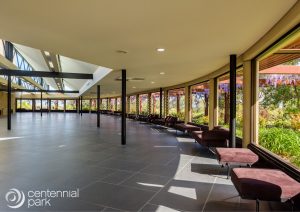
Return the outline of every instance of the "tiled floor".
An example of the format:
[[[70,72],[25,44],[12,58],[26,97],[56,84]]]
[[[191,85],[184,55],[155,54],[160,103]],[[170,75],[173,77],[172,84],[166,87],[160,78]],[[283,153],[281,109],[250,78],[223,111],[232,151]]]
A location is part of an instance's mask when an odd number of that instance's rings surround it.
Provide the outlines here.
[[[62,211],[67,210],[104,211],[230,211],[255,210],[255,202],[240,199],[230,180],[226,180],[226,171],[219,166],[213,154],[205,149],[186,136],[176,136],[173,130],[128,120],[127,133],[127,146],[120,146],[120,117],[101,115],[101,129],[96,128],[96,114],[83,114],[83,118],[76,114],[50,113],[40,117],[40,113],[24,113],[13,116],[12,131],[6,131],[6,118],[0,118],[0,211],[10,210],[4,197],[10,188],[15,188],[25,193],[26,199],[24,205],[14,211],[24,211],[41,210],[52,211],[57,210]],[[28,202],[27,191],[60,190],[76,190],[78,187],[80,192],[79,198],[51,198],[51,206],[41,207],[27,207]],[[261,210],[290,210],[287,204],[261,202]]]

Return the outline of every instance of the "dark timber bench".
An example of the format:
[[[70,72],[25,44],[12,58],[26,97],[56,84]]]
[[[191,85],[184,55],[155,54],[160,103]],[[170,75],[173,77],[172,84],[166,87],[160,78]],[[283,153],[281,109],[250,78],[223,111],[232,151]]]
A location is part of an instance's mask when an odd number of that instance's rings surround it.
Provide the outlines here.
[[[231,179],[239,194],[241,198],[245,199],[256,200],[256,211],[259,211],[259,201],[276,201],[285,202],[290,201],[293,208],[294,202],[294,197],[299,196],[300,190],[300,183],[295,180],[283,172],[279,170],[275,169],[247,168],[233,168],[231,175]]]

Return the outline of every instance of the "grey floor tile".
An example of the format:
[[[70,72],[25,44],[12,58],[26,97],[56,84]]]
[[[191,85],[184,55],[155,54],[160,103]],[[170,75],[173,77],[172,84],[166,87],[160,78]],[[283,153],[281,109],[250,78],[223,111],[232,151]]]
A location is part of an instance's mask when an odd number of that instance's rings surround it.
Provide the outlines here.
[[[109,183],[114,184],[118,184],[124,181],[128,178],[132,176],[135,173],[133,172],[132,172],[116,170],[114,173],[100,180],[100,181]]]
[[[145,168],[146,169],[141,170],[142,173],[157,175],[161,176],[172,177],[179,171],[180,171],[180,167],[176,166],[172,166],[158,165],[150,165]]]
[[[177,180],[173,180],[165,186],[164,189],[159,192],[150,202],[152,204],[165,206],[169,208],[173,208],[177,210],[196,211],[201,211],[205,204],[208,195],[211,189],[212,185],[211,183],[200,183],[187,181]]]
[[[169,177],[155,176],[152,175],[139,173],[130,178],[121,184],[122,185],[126,185],[126,186],[138,188],[153,191],[157,191],[164,187],[164,185],[168,182],[170,178]]]
[[[97,204],[103,205],[114,208],[122,210],[137,211],[153,196],[154,192],[142,190],[126,187],[98,182],[88,187],[81,192],[82,199]]]
[[[118,169],[126,171],[138,171],[145,167],[146,165],[147,164],[136,162],[124,161],[113,159],[109,160],[107,160],[103,162],[98,164],[101,167],[105,167],[114,169]]]
[[[180,211],[172,208],[170,208],[162,205],[158,205],[148,204],[140,211],[149,212],[155,212],[153,211],[158,212],[177,212]]]

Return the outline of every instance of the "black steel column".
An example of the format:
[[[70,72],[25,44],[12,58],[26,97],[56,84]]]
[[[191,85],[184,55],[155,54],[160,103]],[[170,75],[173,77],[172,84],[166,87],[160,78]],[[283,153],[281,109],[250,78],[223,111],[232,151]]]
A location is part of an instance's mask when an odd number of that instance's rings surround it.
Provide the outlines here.
[[[236,146],[236,55],[230,55],[230,137],[231,147],[235,148]]]
[[[126,69],[122,69],[122,95],[121,99],[122,103],[122,117],[121,121],[122,121],[121,139],[121,143],[122,145],[126,145]]]
[[[162,97],[163,91],[163,90],[164,89],[160,88],[160,118],[162,118],[162,109],[163,101],[162,103],[163,99]]]
[[[43,96],[42,95],[42,91],[41,93],[41,100],[40,98],[41,105],[40,110],[41,108],[41,117],[42,115],[42,100]]]
[[[64,113],[66,113],[66,99],[64,99]]]
[[[80,114],[82,117],[82,107],[83,97],[81,95],[80,100],[81,100],[80,103]]]
[[[80,96],[77,100],[77,109],[79,115],[80,113]]]
[[[8,79],[7,92],[8,90],[7,97],[7,129],[10,130],[11,130],[11,77],[12,76],[8,75]]]
[[[97,126],[99,129],[100,125],[100,85],[97,85]]]

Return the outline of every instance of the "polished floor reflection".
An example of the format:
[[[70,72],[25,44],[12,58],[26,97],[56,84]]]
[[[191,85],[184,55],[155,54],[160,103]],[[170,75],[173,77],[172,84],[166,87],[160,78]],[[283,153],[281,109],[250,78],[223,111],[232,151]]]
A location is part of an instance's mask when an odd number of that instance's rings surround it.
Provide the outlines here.
[[[120,117],[101,115],[101,129],[96,128],[96,114],[85,114],[81,117],[77,114],[49,113],[42,116],[38,113],[22,113],[13,116],[11,132],[6,131],[6,118],[0,118],[0,211],[6,211],[10,209],[5,198],[7,192],[13,187],[27,194],[28,191],[61,190],[75,190],[79,188],[80,194],[79,198],[51,198],[51,206],[29,207],[26,203],[18,209],[30,211],[34,210],[59,211],[69,210],[112,211],[228,211],[255,210],[255,202],[240,199],[230,180],[226,179],[226,170],[219,166],[214,155],[186,136],[182,135],[177,136],[173,130],[129,120],[127,130],[127,146],[120,146]],[[286,204],[262,202],[260,210],[290,210]]]

